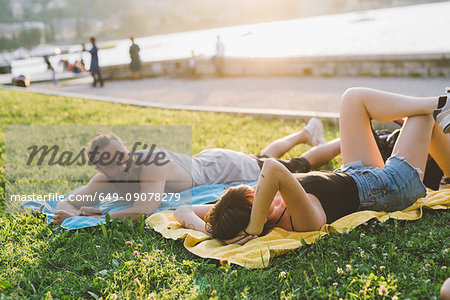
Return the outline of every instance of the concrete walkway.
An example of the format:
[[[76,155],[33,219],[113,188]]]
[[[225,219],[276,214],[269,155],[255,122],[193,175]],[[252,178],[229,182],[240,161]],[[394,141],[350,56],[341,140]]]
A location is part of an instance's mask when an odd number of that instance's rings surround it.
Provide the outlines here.
[[[59,94],[71,95],[107,101],[121,102],[139,105],[167,108],[201,110],[237,112],[265,112],[270,115],[294,115],[328,117],[332,118],[338,116],[340,97],[347,88],[354,86],[362,86],[419,96],[442,95],[446,86],[450,86],[450,78],[402,78],[348,77],[344,78],[326,77],[256,77],[234,78],[212,78],[196,79],[159,77],[144,79],[137,81],[108,81],[103,88],[92,88],[91,83],[91,78],[83,78],[62,82],[57,85],[50,83],[43,83],[33,84],[31,90]]]

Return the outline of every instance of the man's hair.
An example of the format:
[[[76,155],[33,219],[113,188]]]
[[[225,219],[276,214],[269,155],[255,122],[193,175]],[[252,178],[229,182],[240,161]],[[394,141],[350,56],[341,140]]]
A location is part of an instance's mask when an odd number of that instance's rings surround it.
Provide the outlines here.
[[[230,239],[234,237],[240,232],[246,228],[250,220],[251,211],[254,197],[254,190],[246,186],[239,186],[234,188],[230,188],[221,198],[207,214],[205,217],[206,229],[212,236],[212,237],[224,240]]]
[[[116,134],[112,133],[100,133],[90,141],[88,145],[88,155],[89,161],[93,164],[97,166],[98,165],[93,162],[96,162],[94,157],[92,153],[94,153],[94,151],[99,151],[105,148],[106,147],[114,140],[120,143],[120,144],[124,144],[120,138]]]

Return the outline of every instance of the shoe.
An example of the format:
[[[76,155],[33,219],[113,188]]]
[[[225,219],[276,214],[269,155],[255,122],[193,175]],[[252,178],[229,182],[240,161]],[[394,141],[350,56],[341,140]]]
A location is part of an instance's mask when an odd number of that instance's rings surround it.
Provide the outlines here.
[[[439,190],[445,190],[450,189],[450,177],[443,177],[440,182]]]
[[[440,99],[446,98],[446,102],[444,106],[440,108],[434,110],[433,116],[437,124],[443,129],[444,133],[450,133],[450,103],[449,98],[450,93],[446,96],[441,96]]]
[[[312,146],[316,146],[327,142],[323,136],[323,125],[321,121],[319,119],[315,118],[311,118],[308,123],[304,128],[304,130],[308,131],[310,135],[310,139],[307,143],[311,145]]]

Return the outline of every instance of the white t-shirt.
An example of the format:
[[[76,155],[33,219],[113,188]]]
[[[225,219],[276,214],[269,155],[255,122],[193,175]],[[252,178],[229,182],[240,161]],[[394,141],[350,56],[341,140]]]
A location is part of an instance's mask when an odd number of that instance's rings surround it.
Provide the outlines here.
[[[256,160],[244,153],[226,149],[216,148],[204,150],[192,158],[192,172],[193,184],[194,186],[214,184],[237,184],[247,182],[255,181],[257,180],[261,170]]]

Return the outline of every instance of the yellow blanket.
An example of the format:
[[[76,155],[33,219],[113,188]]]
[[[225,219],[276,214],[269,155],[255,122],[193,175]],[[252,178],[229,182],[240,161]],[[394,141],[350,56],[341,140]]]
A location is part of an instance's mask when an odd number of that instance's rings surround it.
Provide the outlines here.
[[[271,232],[264,236],[254,239],[242,246],[238,245],[226,245],[222,241],[214,239],[201,232],[190,229],[183,228],[178,222],[171,211],[166,211],[155,214],[146,219],[146,223],[166,238],[177,240],[178,239],[185,238],[184,245],[187,250],[203,258],[213,258],[227,264],[231,263],[250,268],[263,268],[267,266],[270,258],[297,248],[302,245],[302,240],[309,244],[314,242],[321,237],[330,233],[348,231],[373,218],[377,218],[379,222],[384,222],[390,218],[402,220],[415,220],[422,217],[424,207],[432,209],[448,209],[450,205],[450,190],[444,190],[440,191],[429,191],[427,197],[419,199],[415,204],[402,211],[397,211],[390,213],[370,211],[359,211],[341,218],[331,224],[327,224],[322,227],[320,231],[310,232],[292,232],[284,230],[280,228],[274,228]]]

